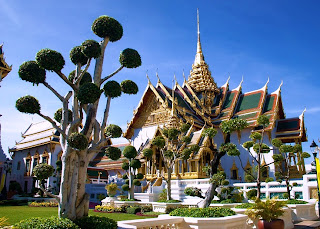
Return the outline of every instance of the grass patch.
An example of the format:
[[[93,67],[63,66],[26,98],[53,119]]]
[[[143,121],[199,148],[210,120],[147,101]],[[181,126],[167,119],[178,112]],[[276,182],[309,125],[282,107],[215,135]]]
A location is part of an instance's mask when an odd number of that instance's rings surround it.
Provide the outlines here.
[[[58,208],[53,207],[47,208],[49,207],[38,207],[18,206],[0,206],[0,216],[8,218],[7,224],[12,225],[22,220],[25,219],[33,217],[44,217],[57,216],[58,214]],[[116,221],[129,220],[148,218],[150,218],[151,217],[132,215],[134,214],[118,213],[106,213],[94,212],[94,211],[90,209],[89,211],[89,215],[92,216],[101,216],[110,218]]]

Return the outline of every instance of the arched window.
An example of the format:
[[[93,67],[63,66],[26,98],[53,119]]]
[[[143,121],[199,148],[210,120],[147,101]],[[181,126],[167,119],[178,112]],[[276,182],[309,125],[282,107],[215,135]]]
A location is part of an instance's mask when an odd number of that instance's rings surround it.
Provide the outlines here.
[[[42,154],[42,163],[48,164],[49,159],[49,155],[47,151],[43,151],[45,152]]]
[[[234,179],[237,180],[238,178],[238,169],[235,163],[235,161],[233,161],[233,164],[230,170],[230,179]]]

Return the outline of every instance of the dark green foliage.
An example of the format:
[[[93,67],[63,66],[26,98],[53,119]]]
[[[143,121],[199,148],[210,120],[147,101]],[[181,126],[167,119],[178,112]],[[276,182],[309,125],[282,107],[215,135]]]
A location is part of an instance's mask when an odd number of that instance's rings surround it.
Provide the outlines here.
[[[127,68],[136,68],[140,66],[141,66],[141,58],[139,54],[136,50],[128,48],[124,50],[120,53],[119,61],[121,65]]]
[[[262,126],[265,127],[267,127],[269,124],[269,118],[265,115],[260,115],[257,120],[257,123]]]
[[[152,212],[153,210],[152,205],[142,205],[141,208],[141,212],[143,213],[148,212]]]
[[[123,162],[122,167],[123,170],[128,170],[129,168],[129,163],[127,162]]]
[[[307,201],[292,199],[288,200],[287,199],[286,204],[308,204],[308,202]]]
[[[113,42],[120,40],[123,34],[123,30],[122,26],[118,21],[111,17],[107,16],[104,15],[99,17],[93,22],[92,27],[92,31],[98,36],[102,38],[109,37],[109,39],[112,43]]]
[[[137,169],[141,167],[141,163],[140,160],[136,159],[134,159],[130,162],[130,166],[135,169]]]
[[[257,141],[255,140],[261,140],[262,136],[261,133],[257,132],[253,132],[250,134],[250,138],[255,142]]]
[[[270,150],[269,146],[264,143],[258,144],[260,143],[256,143],[253,147],[254,151],[257,153],[269,153],[270,151]]]
[[[244,142],[242,146],[244,148],[247,150],[249,150],[252,146],[253,148],[254,142],[252,141],[246,141],[248,142]]]
[[[46,71],[38,65],[36,61],[26,61],[28,62],[24,62],[20,67],[18,72],[19,76],[21,79],[38,85],[40,83],[41,83],[45,82],[46,76]]]
[[[86,83],[91,83],[92,81],[92,77],[90,73],[86,72],[85,72],[79,84],[80,86]],[[73,70],[72,73],[71,71],[68,77],[69,81],[72,81],[70,82],[75,83],[74,80],[75,76],[75,72],[77,71]],[[81,72],[82,74],[82,71]]]
[[[169,200],[165,199],[166,200],[159,200],[156,202],[167,203],[179,203],[182,201],[178,200],[174,200],[174,199]]]
[[[126,175],[125,173],[122,177],[122,179],[126,180],[127,179],[128,179],[127,173]]]
[[[129,179],[126,179],[125,182],[125,184],[129,185]]]
[[[295,153],[302,152],[302,146],[299,144],[295,144],[293,147],[293,151],[291,151]]]
[[[137,94],[138,90],[138,87],[136,83],[130,80],[126,80],[122,81],[120,85],[121,87],[122,92],[126,93],[127,94]]]
[[[190,129],[191,125],[187,123],[185,123],[181,125],[180,131],[183,133],[185,133]]]
[[[202,218],[215,217],[220,217],[231,216],[236,214],[233,210],[226,208],[217,207],[215,208],[178,208],[170,212],[170,216],[174,216],[191,217],[198,217]]]
[[[134,179],[133,182],[134,185],[137,186],[141,186],[141,183],[138,179]]]
[[[136,175],[136,179],[143,179],[144,177],[145,176],[141,173],[139,173]]]
[[[302,158],[309,158],[311,155],[309,153],[305,152],[304,152],[301,154]]]
[[[135,214],[141,211],[141,207],[139,206],[140,207],[136,206],[131,206],[127,208],[126,211],[128,214]]]
[[[228,180],[224,180],[223,182],[222,180],[222,185],[226,186],[229,185],[229,181]]]
[[[136,157],[137,156],[137,152],[135,148],[136,147],[130,146],[126,146],[123,151],[123,154],[126,158],[131,159]]]
[[[276,138],[272,139],[272,145],[278,148],[280,148],[282,144],[282,141],[279,139]]]
[[[100,45],[97,41],[93,40],[87,40],[83,42],[81,46],[82,50],[82,53],[88,58],[98,58],[101,54],[101,49]]]
[[[202,132],[202,136],[209,136],[207,137],[212,138],[217,134],[217,130],[211,127],[212,128],[207,128]]]
[[[270,177],[266,178],[265,181],[266,183],[274,181],[274,178]]]
[[[146,149],[144,149],[143,152],[144,157],[148,158],[149,159],[152,157],[153,153],[152,149],[148,148]]]
[[[16,103],[16,107],[18,111],[25,113],[35,114],[35,113],[39,114],[40,112],[40,105],[37,99],[29,95],[22,97],[17,100]]]
[[[70,147],[80,150],[83,150],[87,148],[88,144],[88,140],[86,136],[81,133],[74,132],[69,136],[68,140],[67,140]]]
[[[107,155],[110,159],[114,160],[118,160],[121,156],[121,150],[119,148],[110,146],[106,148],[105,153],[106,151],[106,157]]]
[[[108,97],[115,98],[120,96],[121,94],[121,87],[119,83],[115,81],[111,80],[113,81],[108,81],[104,86],[104,93],[106,97]]]
[[[129,189],[129,185],[127,184],[123,184],[125,185],[121,185],[123,186],[121,187],[123,191],[128,191]]]
[[[96,84],[92,83],[86,83],[82,85],[81,85],[77,96],[79,101],[83,104],[93,103],[97,101],[99,98],[101,94],[101,92],[99,88]]]
[[[256,198],[257,194],[257,189],[252,189],[248,191],[247,194],[247,198],[251,200]]]
[[[39,65],[41,67],[47,70],[49,70],[59,72],[64,67],[65,63],[65,61],[62,55],[58,52],[54,50],[48,49],[41,49],[36,55],[36,61]]]
[[[34,217],[20,221],[20,222],[14,225],[14,228],[21,229],[29,229],[33,228],[42,229],[80,229],[78,226],[69,219],[65,218],[59,218],[55,216],[51,216],[53,217],[46,218]]]
[[[185,208],[180,205],[176,206],[169,206],[171,205],[167,206],[166,205],[165,214],[169,214],[170,213],[174,210],[180,208]]]
[[[227,200],[223,200],[219,203],[224,204],[228,204],[233,203],[235,202],[231,199],[225,199]]]
[[[255,180],[255,178],[248,174],[246,174],[245,177],[245,181],[248,182],[254,182]]]
[[[160,148],[163,148],[165,145],[165,139],[163,137],[159,136],[158,136],[152,140],[152,145],[154,145]]]
[[[191,137],[187,136],[183,136],[182,139],[183,142],[187,144],[189,144],[191,141]]]
[[[62,108],[61,108],[57,110],[54,115],[54,119],[58,122],[60,123],[62,119]],[[72,122],[72,112],[69,108],[68,111],[68,122]]]
[[[45,163],[41,163],[41,164],[36,165],[33,170],[34,177],[35,175],[38,180],[43,180],[48,178],[53,175],[54,171],[54,167]]]
[[[121,137],[122,133],[122,129],[117,125],[112,124],[108,125],[105,129],[105,135],[110,138],[117,138]]]
[[[282,145],[279,149],[280,152],[283,153],[288,153],[293,151],[293,146],[289,145]]]
[[[288,199],[289,196],[288,193],[283,193],[282,195],[283,199]]]
[[[187,195],[192,196],[196,196],[202,198],[203,198],[201,189],[200,189],[196,187],[187,187],[186,189],[185,187],[184,193]]]
[[[284,159],[284,157],[280,154],[276,154],[272,156],[273,159],[275,163],[281,163]]]
[[[184,160],[185,160],[189,159],[192,152],[193,151],[189,148],[184,148],[186,149],[183,149],[181,158]]]
[[[80,64],[82,66],[86,64],[88,60],[88,58],[84,55],[82,51],[82,47],[81,46],[77,46],[73,48],[70,52],[70,58],[73,64],[74,63],[75,65]]]
[[[234,118],[236,119],[231,119],[227,121],[223,121],[220,125],[222,132],[228,134],[234,131],[239,131],[247,127],[248,125],[247,121],[242,119]]]
[[[15,181],[11,181],[13,182],[10,182],[9,187],[9,191],[15,191],[20,194],[22,193],[22,188],[19,182]]]
[[[170,140],[175,140],[177,139],[180,132],[178,129],[174,128],[169,128],[171,129],[167,129],[163,131],[163,134]]]
[[[235,144],[231,143],[229,143],[223,144],[225,143],[221,144],[220,148],[219,149],[220,152],[225,152],[230,156],[238,156],[240,155],[240,151],[237,148]]]
[[[62,167],[62,161],[61,160],[57,160],[56,163],[57,166]]]
[[[92,216],[86,216],[79,219],[75,220],[75,223],[82,229],[93,229],[91,228],[98,229],[117,229],[117,222],[112,219],[106,218],[108,217]]]

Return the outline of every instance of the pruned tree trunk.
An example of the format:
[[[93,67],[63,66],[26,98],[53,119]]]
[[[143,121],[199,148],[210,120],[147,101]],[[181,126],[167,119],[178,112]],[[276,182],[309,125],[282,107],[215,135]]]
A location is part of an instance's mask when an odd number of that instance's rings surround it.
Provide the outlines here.
[[[208,189],[205,194],[205,198],[198,203],[198,208],[205,208],[210,206],[211,202],[213,199],[215,195],[217,186],[216,184],[210,183],[210,185]]]
[[[132,168],[130,166],[129,169],[129,188],[128,195],[128,199],[134,199],[134,191],[133,178],[134,174],[133,176]]]
[[[171,200],[172,199],[171,194],[171,182],[172,168],[167,168],[168,173],[166,174],[168,174],[167,183],[167,200]]]

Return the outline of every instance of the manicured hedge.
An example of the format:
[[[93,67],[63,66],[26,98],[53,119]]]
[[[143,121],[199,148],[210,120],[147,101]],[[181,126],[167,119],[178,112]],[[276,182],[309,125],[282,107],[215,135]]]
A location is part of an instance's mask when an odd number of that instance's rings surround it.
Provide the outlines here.
[[[286,204],[308,204],[308,202],[307,201],[292,199],[288,200],[287,199]]]
[[[29,229],[33,228],[42,229],[79,229],[79,227],[74,223],[71,220],[63,218],[59,218],[55,216],[51,216],[53,217],[46,218],[34,217],[27,219],[23,220],[16,224],[14,226],[15,229]]]
[[[220,217],[231,216],[237,214],[232,210],[227,208],[223,208],[218,207],[214,208],[178,208],[174,210],[170,213],[170,216],[174,216],[191,217],[199,217],[203,218],[214,217]]]

